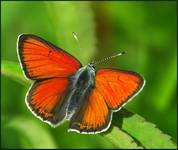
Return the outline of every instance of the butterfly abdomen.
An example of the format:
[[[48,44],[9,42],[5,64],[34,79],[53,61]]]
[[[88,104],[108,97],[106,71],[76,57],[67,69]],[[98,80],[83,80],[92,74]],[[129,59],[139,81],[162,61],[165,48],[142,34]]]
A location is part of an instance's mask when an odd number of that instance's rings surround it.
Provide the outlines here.
[[[69,93],[71,93],[69,98],[68,101],[69,103],[67,111],[67,117],[68,119],[75,113],[78,108],[79,110],[79,106],[83,106],[82,105],[85,101],[90,93],[91,89],[95,86],[95,71],[93,67],[89,65],[86,66],[81,68],[75,75],[71,77],[71,85]]]

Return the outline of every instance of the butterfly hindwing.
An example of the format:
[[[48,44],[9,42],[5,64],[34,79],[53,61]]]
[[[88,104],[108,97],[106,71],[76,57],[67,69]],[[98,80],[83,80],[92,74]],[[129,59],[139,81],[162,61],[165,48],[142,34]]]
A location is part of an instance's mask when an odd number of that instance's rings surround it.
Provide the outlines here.
[[[30,108],[30,110],[42,119],[48,121],[49,123],[54,125],[63,120],[66,114],[66,110],[60,113],[55,111],[56,107],[58,106],[62,106],[64,103],[64,101],[63,101],[68,89],[69,85],[69,80],[66,78],[51,78],[53,79],[48,79],[40,81],[36,81],[32,86],[27,94],[26,101],[28,105]]]
[[[60,48],[59,48],[48,42],[34,35],[28,34],[23,34],[19,36],[18,41],[18,52],[21,64],[25,74],[27,78],[35,80],[40,79],[56,77],[67,77],[75,73],[81,66],[80,62],[72,56]]]
[[[69,130],[74,130],[81,133],[97,133],[102,131],[107,128],[111,119],[111,112],[108,108],[108,107],[101,94],[97,89],[93,89],[83,105],[77,113],[75,113],[70,122]]]

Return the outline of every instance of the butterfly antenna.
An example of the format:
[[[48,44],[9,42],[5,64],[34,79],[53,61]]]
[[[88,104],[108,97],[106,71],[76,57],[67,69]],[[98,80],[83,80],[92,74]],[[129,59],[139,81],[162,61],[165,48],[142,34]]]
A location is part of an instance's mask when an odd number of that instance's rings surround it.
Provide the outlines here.
[[[78,39],[77,34],[74,32],[72,32],[72,34],[77,43],[79,47],[80,52],[81,50],[81,46]]]
[[[105,61],[109,61],[108,60],[122,55],[126,53],[127,52],[121,52],[115,55],[110,56],[102,59],[98,61],[95,61],[90,64],[94,65],[99,64]]]

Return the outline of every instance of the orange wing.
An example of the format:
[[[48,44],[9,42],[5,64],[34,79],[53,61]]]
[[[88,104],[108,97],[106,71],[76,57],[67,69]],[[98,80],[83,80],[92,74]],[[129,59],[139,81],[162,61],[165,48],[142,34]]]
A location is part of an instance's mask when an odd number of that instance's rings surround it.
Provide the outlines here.
[[[41,79],[55,77],[66,77],[71,75],[75,73],[81,66],[80,62],[72,56],[60,48],[59,48],[48,42],[34,35],[28,34],[24,34],[19,36],[18,41],[18,50],[19,58],[23,68],[25,74],[27,78],[34,79]]]
[[[96,89],[101,93],[107,104],[112,110],[118,110],[126,102],[137,93],[141,90],[144,84],[144,80],[143,77],[138,74],[134,72],[121,70],[113,69],[102,69],[96,72]]]
[[[109,123],[111,119],[111,112],[108,108],[107,105],[104,100],[102,95],[101,94],[97,89],[93,89],[90,94],[87,100],[83,106],[82,105],[78,112],[75,113],[70,122],[69,131],[72,130],[70,131],[74,130],[81,133],[97,133],[103,131],[109,126]]]
[[[62,109],[59,111],[56,111],[56,107],[57,108],[63,107],[64,102],[63,99],[64,98],[67,91],[68,90],[69,82],[67,78],[54,78],[52,79],[48,79],[40,81],[36,81],[30,89],[27,95],[26,100],[26,101],[28,105],[32,111],[34,113],[41,118],[41,119],[46,120],[53,124],[56,124],[64,119],[66,113],[65,111],[61,111]]]

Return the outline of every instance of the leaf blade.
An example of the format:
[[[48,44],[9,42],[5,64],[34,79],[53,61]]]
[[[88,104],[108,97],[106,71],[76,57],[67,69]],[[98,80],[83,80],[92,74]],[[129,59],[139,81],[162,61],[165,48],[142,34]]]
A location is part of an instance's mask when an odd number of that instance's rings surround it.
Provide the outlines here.
[[[143,149],[143,147],[137,145],[137,144],[132,137],[131,137],[126,133],[125,133],[117,127],[115,126],[114,126],[109,134],[104,134],[104,137],[108,139],[115,147],[116,148],[121,148],[125,149],[123,148],[138,149]]]
[[[132,113],[126,110],[127,109],[122,109],[118,114],[117,112],[117,116],[115,116],[114,124],[118,126],[123,130],[136,139],[146,148],[176,148],[176,145],[171,141],[171,137],[170,136],[165,134],[160,130],[152,123],[148,122],[142,117],[137,114]],[[123,117],[124,115],[124,119]]]

